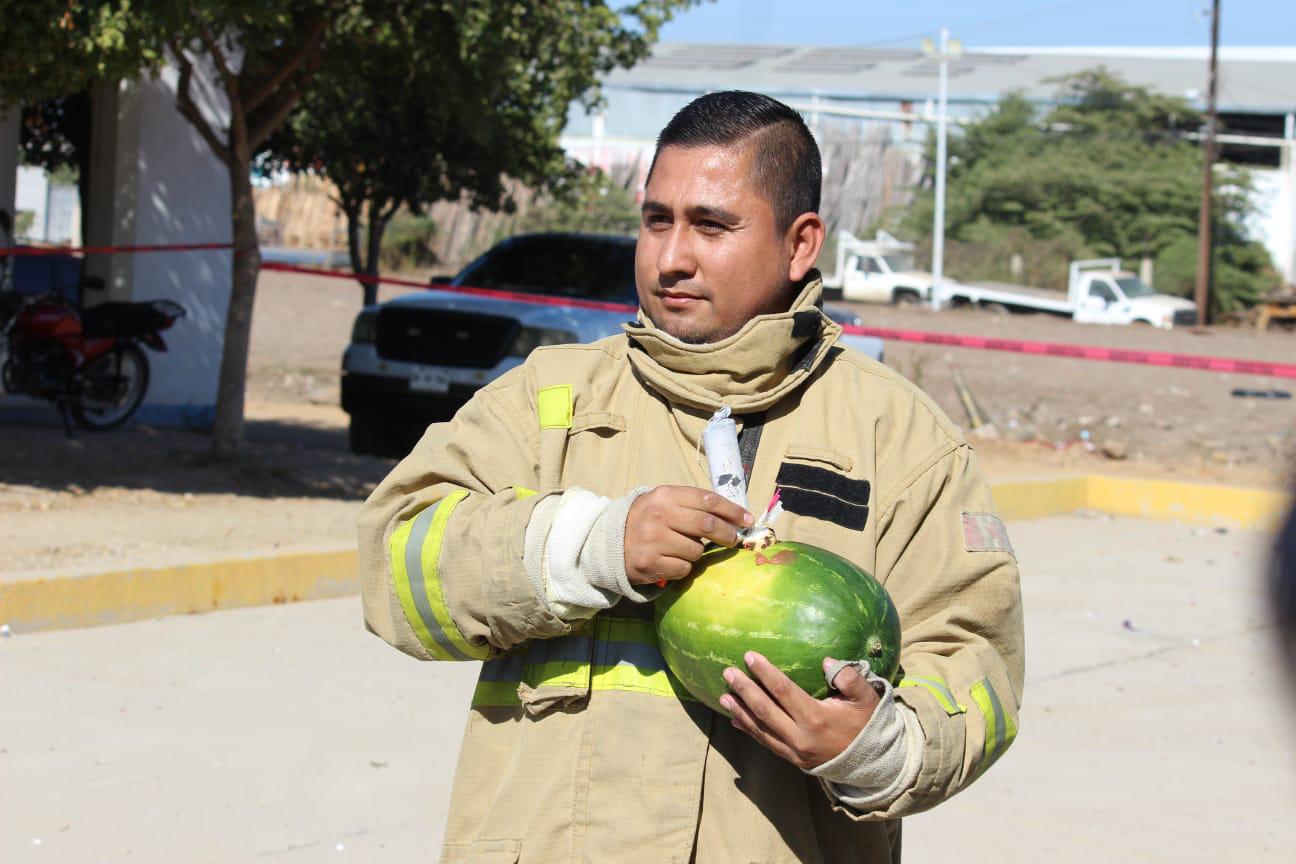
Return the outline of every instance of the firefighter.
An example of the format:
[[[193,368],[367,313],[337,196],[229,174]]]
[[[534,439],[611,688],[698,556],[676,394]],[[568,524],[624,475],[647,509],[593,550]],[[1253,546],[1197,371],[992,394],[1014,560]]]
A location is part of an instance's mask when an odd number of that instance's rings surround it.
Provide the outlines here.
[[[821,312],[822,284],[813,266],[824,239],[819,151],[797,112],[753,92],[725,92],[700,97],[680,111],[661,133],[647,183],[635,260],[640,312],[620,335],[589,344],[543,348],[477,393],[449,423],[435,424],[367,500],[360,522],[364,613],[368,628],[400,650],[420,659],[482,661],[460,754],[442,857],[455,862],[878,862],[899,860],[901,817],[930,808],[967,786],[1001,756],[1016,735],[1024,669],[1021,596],[1014,554],[970,445],[928,397],[887,367],[835,344],[841,330]],[[651,620],[657,582],[684,578],[708,542],[731,546],[754,514],[713,492],[698,450],[707,420],[724,405],[738,420],[751,500],[762,503],[783,489],[778,537],[827,548],[872,573],[887,587],[901,615],[903,680],[894,687],[851,658],[824,658],[836,694],[816,701],[756,653],[725,675],[732,721],[693,700],[666,669]]]

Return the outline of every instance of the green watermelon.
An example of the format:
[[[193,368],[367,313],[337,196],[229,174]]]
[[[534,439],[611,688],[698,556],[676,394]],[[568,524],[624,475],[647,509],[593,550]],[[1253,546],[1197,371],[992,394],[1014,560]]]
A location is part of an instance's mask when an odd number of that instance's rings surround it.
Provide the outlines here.
[[[757,651],[816,699],[828,694],[822,665],[825,655],[841,660],[867,660],[874,673],[891,681],[899,669],[900,627],[897,611],[885,589],[870,575],[843,558],[821,548],[798,542],[777,542],[761,550],[718,548],[704,554],[688,578],[670,583],[655,601],[655,619],[660,648],[671,671],[693,696],[724,715],[718,699],[729,690],[721,675],[728,666],[746,671],[744,652]]]

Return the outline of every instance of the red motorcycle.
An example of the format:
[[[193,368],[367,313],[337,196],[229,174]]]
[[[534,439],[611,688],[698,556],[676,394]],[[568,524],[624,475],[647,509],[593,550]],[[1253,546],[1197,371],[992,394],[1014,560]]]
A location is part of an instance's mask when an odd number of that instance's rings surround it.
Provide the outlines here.
[[[168,349],[159,332],[169,328],[186,312],[179,304],[167,300],[104,303],[82,311],[54,294],[24,296],[12,290],[0,292],[0,332],[8,346],[0,375],[5,391],[51,401],[59,407],[67,434],[72,436],[72,421],[89,430],[107,430],[121,425],[135,413],[145,397],[149,381],[149,361],[141,345],[160,352]]]

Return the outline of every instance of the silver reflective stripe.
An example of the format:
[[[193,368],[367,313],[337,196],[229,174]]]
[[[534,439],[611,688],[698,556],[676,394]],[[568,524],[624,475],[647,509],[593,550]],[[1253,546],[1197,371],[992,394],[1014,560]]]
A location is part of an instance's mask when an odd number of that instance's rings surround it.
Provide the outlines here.
[[[596,647],[595,664],[606,666],[619,665],[633,666],[643,672],[660,672],[666,670],[666,663],[659,649],[654,646],[633,642],[602,642]]]
[[[528,653],[525,649],[483,662],[479,680],[488,681],[503,681],[518,682],[523,678],[524,663]]]
[[[1002,704],[998,698],[993,688],[987,680],[985,687],[986,692],[990,700],[994,714],[995,724],[995,742],[989,758],[994,759],[1003,749],[1006,736],[1006,719]]]
[[[456,660],[474,660],[454,646],[445,635],[432,610],[427,593],[422,564],[422,550],[432,519],[441,502],[438,502],[424,510],[417,516],[411,529],[405,549],[405,561],[411,596],[424,625],[439,647]]]

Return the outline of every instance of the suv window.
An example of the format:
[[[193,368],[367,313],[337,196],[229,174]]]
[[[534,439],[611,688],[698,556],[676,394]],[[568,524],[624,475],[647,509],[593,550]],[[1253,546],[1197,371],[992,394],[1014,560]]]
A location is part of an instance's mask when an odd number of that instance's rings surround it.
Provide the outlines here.
[[[514,238],[495,247],[469,266],[454,280],[454,284],[524,293],[636,304],[637,300],[634,278],[634,243],[589,237],[547,236]]]

